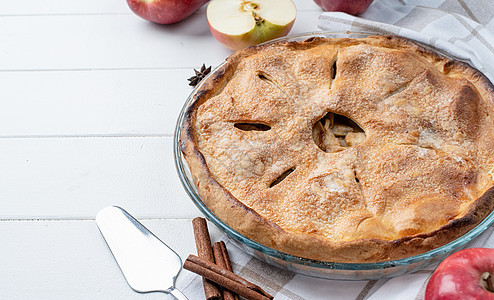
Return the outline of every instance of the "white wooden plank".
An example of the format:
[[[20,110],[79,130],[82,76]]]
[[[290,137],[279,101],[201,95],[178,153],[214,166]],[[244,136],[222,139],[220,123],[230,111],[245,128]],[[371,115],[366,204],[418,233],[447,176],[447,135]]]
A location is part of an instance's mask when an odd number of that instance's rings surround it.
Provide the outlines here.
[[[232,52],[215,41],[209,31],[205,14],[194,14],[192,17],[180,23],[166,27],[153,24],[130,15],[81,15],[20,16],[0,18],[0,70],[46,70],[91,69],[159,68],[195,67],[205,62],[216,66]],[[316,24],[320,11],[300,11],[291,34],[317,30]]]
[[[0,15],[26,15],[61,14],[121,14],[123,13],[130,14],[131,12],[125,0],[112,1],[112,0],[69,1],[63,0],[41,0],[37,1],[32,1],[26,6],[26,2],[18,1],[0,1]],[[319,10],[319,8],[313,1],[303,0],[293,0],[298,10]],[[205,12],[206,5],[196,13],[204,14]]]
[[[0,229],[2,240],[0,260],[0,299],[23,299],[174,299],[161,293],[139,294],[133,292],[126,282],[98,230],[94,220],[88,221],[47,221],[25,222],[0,222]],[[179,254],[183,261],[190,253],[196,253],[192,229],[190,220],[142,220],[143,224]],[[213,240],[221,235],[214,226],[209,226]],[[182,271],[181,276],[187,271]]]
[[[0,72],[0,80],[2,87],[0,97],[3,101],[3,106],[0,112],[0,136],[67,135],[145,135],[172,135],[176,119],[185,100],[192,90],[186,79],[193,75],[193,67],[178,69],[105,70],[38,71],[9,71]],[[315,20],[305,20],[299,27],[310,28]],[[218,55],[214,60],[225,60]],[[210,65],[216,66],[210,61],[204,61]],[[198,63],[194,68],[200,68]]]
[[[199,212],[186,194],[178,178],[173,161],[172,137],[112,138],[103,138],[22,138],[0,139],[0,219],[34,219],[59,218],[80,219],[93,218],[100,209],[109,205],[119,205],[132,210],[139,217],[153,217],[166,218],[189,217]]]
[[[0,1],[0,15],[38,15],[61,14],[110,14],[131,13],[125,0],[119,0],[115,1],[107,0],[69,1],[63,0],[39,0],[37,1],[22,2],[18,1]]]
[[[17,70],[61,69],[138,68],[168,68],[200,65],[204,61],[209,61],[216,66],[230,52],[215,41],[211,35],[204,15],[195,14],[186,21],[167,27],[156,25],[131,15],[80,15],[5,17],[0,19],[0,35],[8,38],[1,40],[2,47],[0,54],[0,69]]]
[[[193,68],[185,69],[138,70],[115,70],[32,72],[0,72],[2,108],[0,110],[0,136],[72,135],[172,135],[180,109],[192,90],[186,79],[194,75]]]

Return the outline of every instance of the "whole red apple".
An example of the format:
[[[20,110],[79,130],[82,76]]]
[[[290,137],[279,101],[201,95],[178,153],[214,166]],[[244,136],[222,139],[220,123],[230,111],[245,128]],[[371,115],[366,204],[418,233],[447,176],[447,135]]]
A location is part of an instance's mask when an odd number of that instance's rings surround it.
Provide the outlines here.
[[[374,0],[314,0],[317,5],[318,5],[326,11],[335,11],[344,12],[353,15],[358,15],[365,11]]]
[[[438,267],[430,279],[427,286],[425,294],[425,300],[435,300],[446,299],[450,300],[459,299],[494,299],[494,249],[482,248],[469,248],[453,254],[444,260]]]
[[[170,24],[178,22],[190,16],[203,5],[210,0],[127,0],[128,5],[133,12],[139,16],[149,21],[160,24]]]

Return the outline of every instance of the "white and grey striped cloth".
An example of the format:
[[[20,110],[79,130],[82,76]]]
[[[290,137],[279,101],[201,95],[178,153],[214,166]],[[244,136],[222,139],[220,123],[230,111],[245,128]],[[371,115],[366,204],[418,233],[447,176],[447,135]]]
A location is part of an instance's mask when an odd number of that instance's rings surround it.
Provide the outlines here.
[[[459,58],[468,61],[494,81],[494,34],[494,0],[377,0],[359,18],[342,13],[326,12],[321,14],[318,25],[322,31],[360,31],[399,35],[407,37],[450,53]],[[310,300],[329,299],[401,299],[423,299],[426,284],[434,269],[433,267],[414,273],[393,278],[374,281],[336,281],[313,278],[278,269],[249,256],[232,243],[227,241],[227,246],[232,260],[234,271],[243,277],[259,285],[278,299],[306,299]],[[185,270],[183,275],[176,285],[192,300],[205,299],[200,277]],[[468,245],[468,247],[494,247],[494,236],[492,227]]]
[[[318,26],[323,31],[360,31],[399,35],[424,43],[451,54],[459,59],[469,61],[492,81],[494,81],[494,26],[494,0],[402,0],[382,0],[374,2],[359,18],[344,13],[334,12],[327,12],[320,15]]]
[[[339,300],[352,299],[361,300],[365,299],[374,300],[409,300],[422,300],[427,282],[434,270],[434,266],[425,269],[412,274],[404,275],[390,279],[363,281],[343,281],[320,279],[297,274],[271,266],[247,254],[225,236],[217,240],[224,240],[229,253],[233,268],[235,273],[260,286],[267,292],[274,296],[275,300],[312,300],[335,299]],[[177,287],[191,300],[205,300],[201,277],[184,269],[181,278],[177,283]],[[493,228],[490,228],[470,243],[467,247],[494,247],[494,239]]]

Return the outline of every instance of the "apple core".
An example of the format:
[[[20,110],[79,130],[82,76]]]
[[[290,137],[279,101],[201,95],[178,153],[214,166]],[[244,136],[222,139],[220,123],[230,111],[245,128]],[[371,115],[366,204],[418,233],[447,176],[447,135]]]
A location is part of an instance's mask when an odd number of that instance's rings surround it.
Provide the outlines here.
[[[484,272],[481,276],[480,284],[483,288],[489,292],[494,293],[494,277],[488,272]]]

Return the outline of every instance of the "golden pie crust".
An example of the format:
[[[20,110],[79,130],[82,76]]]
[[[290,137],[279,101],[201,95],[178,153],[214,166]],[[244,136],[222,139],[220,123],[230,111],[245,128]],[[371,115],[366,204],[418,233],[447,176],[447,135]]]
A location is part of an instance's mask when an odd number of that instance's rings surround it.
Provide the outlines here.
[[[442,57],[404,38],[393,36],[372,36],[361,39],[336,39],[314,38],[299,42],[285,42],[248,48],[234,53],[219,70],[202,85],[187,112],[181,138],[182,150],[201,198],[213,213],[234,229],[255,241],[283,252],[306,258],[326,261],[360,263],[403,258],[427,251],[456,239],[474,227],[494,209],[494,155],[493,86],[485,76],[467,64]]]

